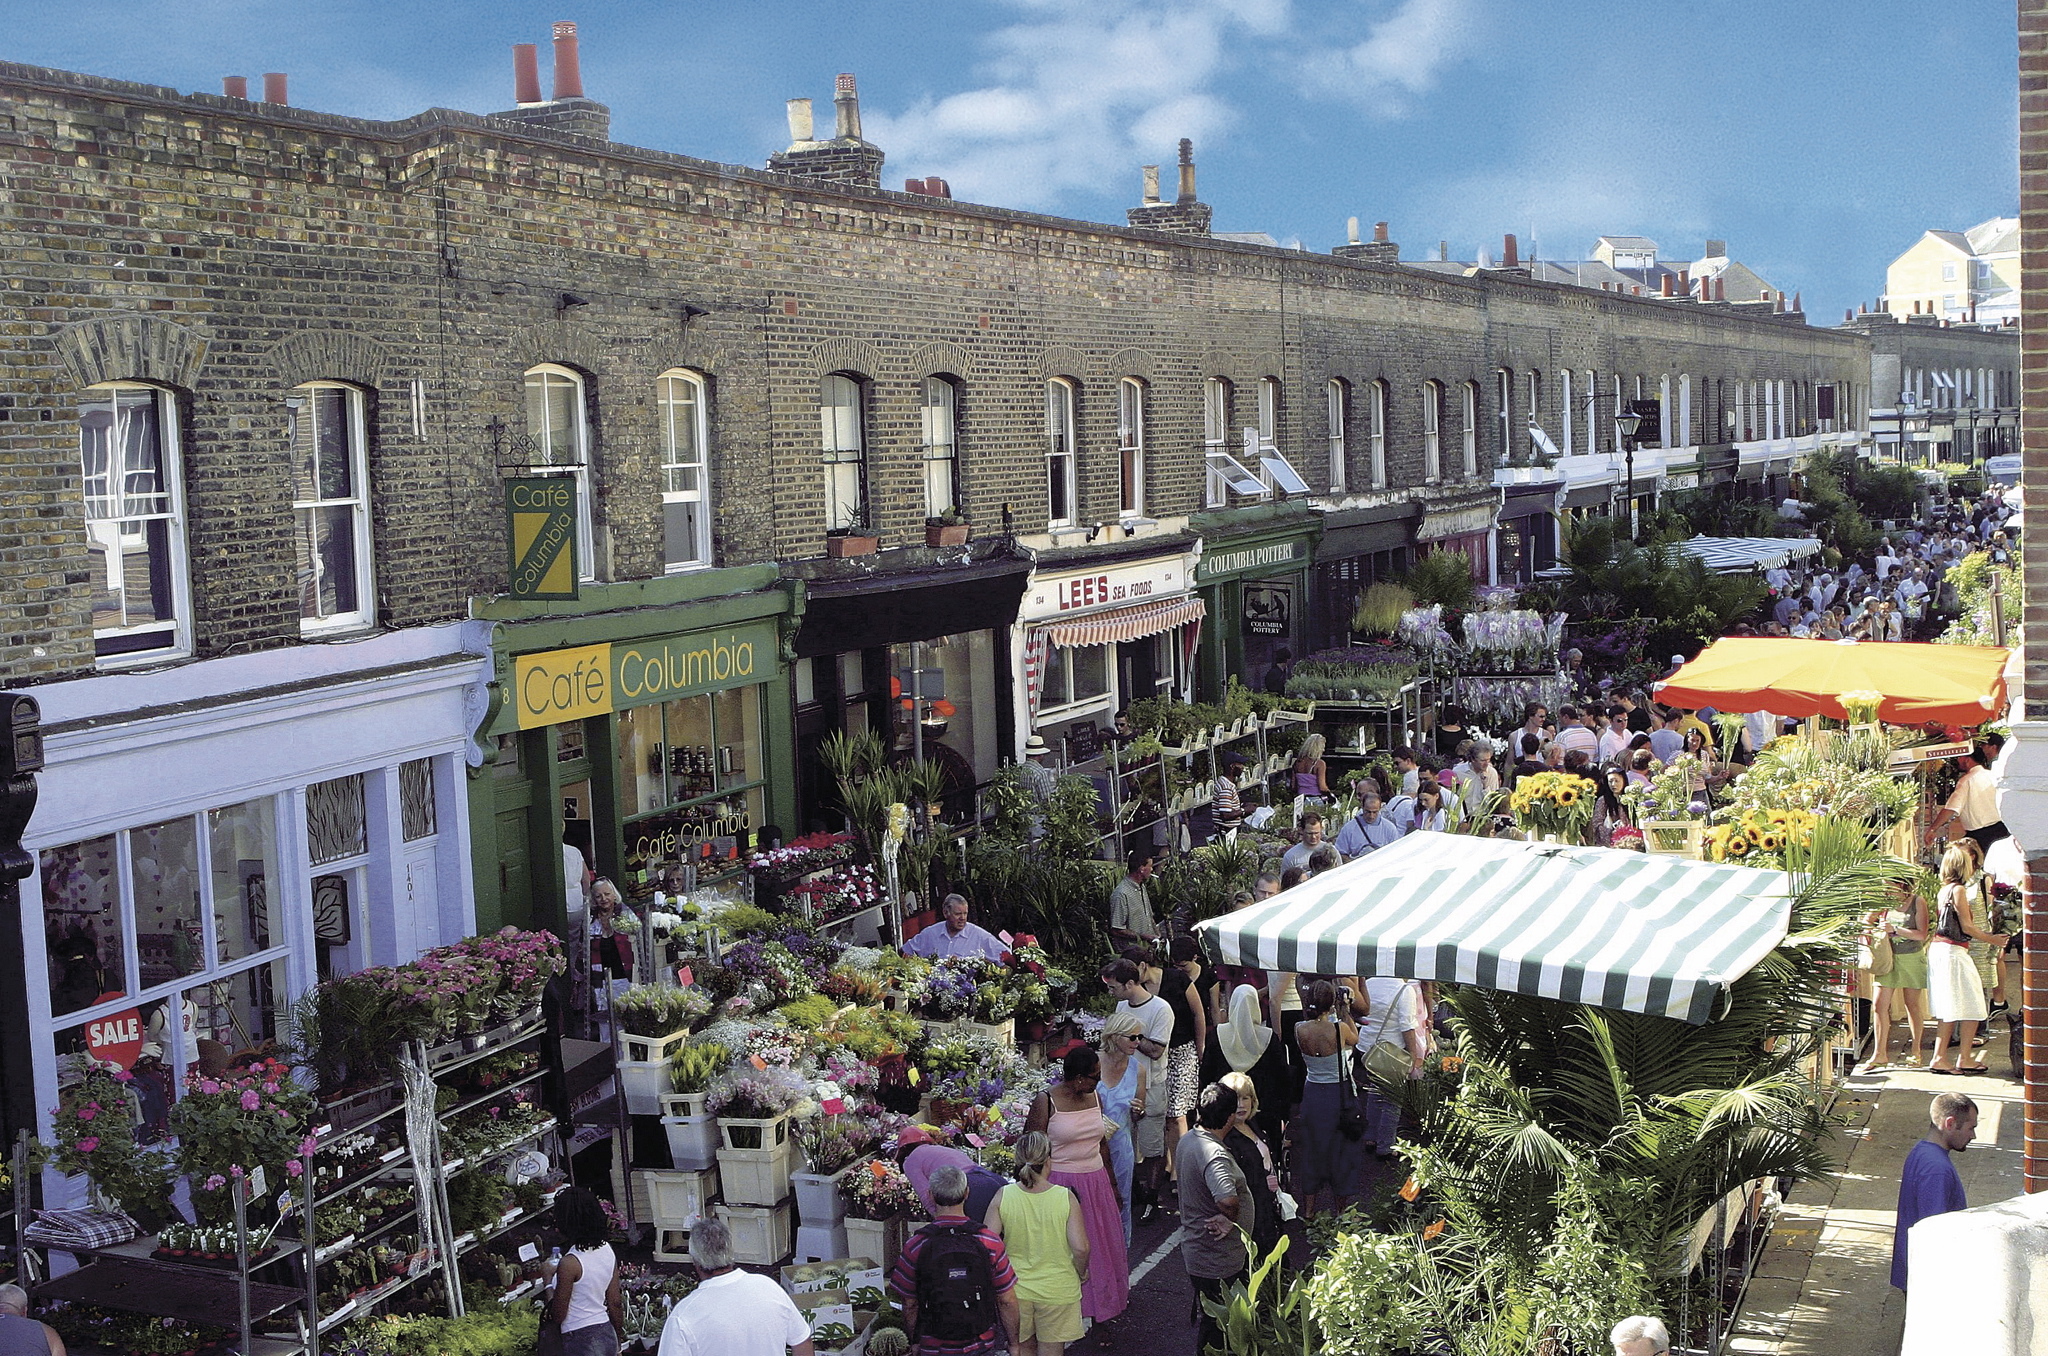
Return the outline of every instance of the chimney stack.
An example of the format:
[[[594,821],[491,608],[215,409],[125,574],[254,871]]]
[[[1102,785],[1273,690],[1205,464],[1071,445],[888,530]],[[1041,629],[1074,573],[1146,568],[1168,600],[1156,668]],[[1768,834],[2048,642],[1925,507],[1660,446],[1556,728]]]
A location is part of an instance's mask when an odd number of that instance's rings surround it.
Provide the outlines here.
[[[1181,138],[1178,148],[1178,189],[1176,199],[1170,203],[1160,200],[1157,167],[1145,166],[1145,201],[1138,206],[1126,209],[1126,219],[1130,226],[1196,236],[1207,236],[1211,233],[1212,209],[1197,200],[1195,173],[1191,139]]]
[[[223,96],[231,98],[247,100],[248,96],[248,81],[246,76],[236,75],[223,77]]]
[[[543,102],[537,64],[537,44],[513,44],[513,52],[515,76],[515,104],[522,106],[536,105]]]
[[[1854,310],[1850,308],[1845,308],[1844,324],[1848,324],[1853,323],[1855,316]]]
[[[812,100],[808,98],[793,98],[786,101],[786,116],[792,144],[811,142],[814,138],[814,121]]]
[[[287,75],[283,73],[264,73],[263,78],[264,97],[263,102],[279,105],[288,105]]]
[[[1335,256],[1352,259],[1361,259],[1384,264],[1399,263],[1399,246],[1389,238],[1388,222],[1375,222],[1372,240],[1363,243],[1360,238],[1360,223],[1356,216],[1347,220],[1347,243],[1334,248],[1332,252]]]
[[[1726,302],[1725,277],[1717,277],[1714,281],[1714,301],[1719,302]]]
[[[1356,245],[1361,243],[1359,217],[1352,216],[1347,219],[1347,244]]]
[[[553,100],[585,98],[581,80],[577,28],[573,21],[559,21],[552,25],[554,59]]]
[[[1374,235],[1374,242],[1379,243],[1389,243],[1389,223],[1385,221],[1375,222]]]
[[[1519,261],[1518,242],[1514,233],[1504,234],[1502,261],[1502,267],[1510,269],[1519,267]]]
[[[1447,241],[1439,240],[1438,262],[1448,262],[1448,246]]]
[[[1142,166],[1143,188],[1143,204],[1154,205],[1161,203],[1159,165]]]
[[[836,76],[834,101],[836,118],[835,137],[842,139],[860,140],[862,135],[855,75],[851,73],[841,73]]]
[[[1662,275],[1661,295],[1666,298],[1670,298],[1676,295],[1676,277],[1668,272]]]
[[[1181,138],[1179,144],[1178,204],[1194,204],[1197,200],[1195,168],[1192,156],[1192,141],[1188,138]]]
[[[1794,313],[1803,313],[1803,308],[1801,299],[1803,294],[1799,291],[1795,291],[1790,309]]]

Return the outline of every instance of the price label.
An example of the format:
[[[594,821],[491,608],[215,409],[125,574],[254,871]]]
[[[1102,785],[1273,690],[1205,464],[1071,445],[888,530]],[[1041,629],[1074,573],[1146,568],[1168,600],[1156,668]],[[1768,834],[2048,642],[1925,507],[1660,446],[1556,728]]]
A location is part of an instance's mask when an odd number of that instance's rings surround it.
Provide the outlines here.
[[[984,1146],[985,1141],[977,1134],[969,1133],[966,1137],[968,1143],[978,1149]]]
[[[267,1177],[264,1167],[259,1164],[248,1176],[248,1199],[254,1201],[262,1199],[267,1193]]]
[[[277,1206],[278,1213],[281,1218],[292,1214],[295,1204],[292,1193],[288,1191],[282,1191],[279,1195]]]
[[[910,1086],[916,1087],[920,1080],[919,1070],[914,1065],[909,1067],[907,1074],[907,1081]]]
[[[1009,947],[1013,945],[1013,936],[1008,930],[1003,930],[998,932],[998,937],[1005,947]]]
[[[829,1115],[837,1115],[845,1113],[846,1107],[844,1098],[830,1098],[820,1102],[820,1107],[823,1113]]]
[[[678,984],[684,987],[691,987],[694,983],[693,967],[685,965],[678,969],[677,974]]]
[[[517,1251],[517,1260],[524,1262],[532,1262],[538,1260],[539,1256],[538,1245],[532,1242],[521,1243]]]
[[[766,1062],[761,1055],[756,1054],[749,1057],[749,1063],[756,1071],[764,1071],[767,1066]]]

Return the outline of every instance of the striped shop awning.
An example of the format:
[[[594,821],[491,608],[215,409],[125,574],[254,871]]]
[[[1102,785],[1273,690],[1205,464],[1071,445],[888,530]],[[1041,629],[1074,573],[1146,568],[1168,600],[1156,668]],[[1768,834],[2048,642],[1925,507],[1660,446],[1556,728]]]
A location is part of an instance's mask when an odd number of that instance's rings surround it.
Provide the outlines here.
[[[1751,538],[1709,537],[1701,535],[1678,544],[1680,550],[1701,560],[1709,570],[1720,573],[1773,569],[1817,554],[1822,546],[1816,538]]]
[[[1070,621],[1056,623],[1043,628],[1051,643],[1063,647],[1093,646],[1135,640],[1154,635],[1203,618],[1206,610],[1204,601],[1197,597],[1179,597],[1117,608]]]
[[[1410,835],[1267,901],[1199,924],[1212,957],[1223,963],[1299,973],[1401,977],[1468,984],[1607,1008],[1671,1016],[1699,1025],[1716,1017],[1728,985],[1758,963],[1787,933],[1791,907],[1784,872],[1709,863],[1673,856],[1424,832]]]

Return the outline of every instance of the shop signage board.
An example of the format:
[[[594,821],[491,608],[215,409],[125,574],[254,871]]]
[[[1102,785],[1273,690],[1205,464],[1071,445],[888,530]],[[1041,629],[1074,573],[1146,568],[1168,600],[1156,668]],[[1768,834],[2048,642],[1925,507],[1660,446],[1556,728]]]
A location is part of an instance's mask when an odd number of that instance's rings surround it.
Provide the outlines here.
[[[514,478],[505,485],[510,552],[509,593],[514,598],[532,600],[572,600],[578,598],[577,523],[577,482],[566,476]]]
[[[773,674],[777,656],[776,624],[770,621],[706,632],[568,648],[514,657],[513,685],[519,728],[526,729],[586,718],[646,704],[764,682]]]
[[[626,826],[625,850],[628,860],[675,861],[700,854],[705,844],[717,844],[727,850],[744,842],[752,826],[743,797],[733,797],[728,803],[682,807],[634,821]]]
[[[1054,621],[1105,609],[1155,601],[1185,593],[1190,585],[1184,554],[1177,552],[1169,556],[1036,574],[1028,584],[1019,610],[1019,621]]]
[[[1227,576],[1276,570],[1307,560],[1310,551],[1304,538],[1296,537],[1284,540],[1265,542],[1242,547],[1226,547],[1210,551],[1197,564],[1196,583],[1205,585]]]
[[[86,1024],[85,1033],[88,1052],[94,1059],[114,1065],[123,1070],[130,1069],[140,1056],[144,1044],[142,1025],[139,1009],[131,1008]]]
[[[1245,636],[1284,637],[1290,635],[1293,610],[1293,588],[1291,584],[1278,582],[1248,583],[1243,586],[1242,621]]]

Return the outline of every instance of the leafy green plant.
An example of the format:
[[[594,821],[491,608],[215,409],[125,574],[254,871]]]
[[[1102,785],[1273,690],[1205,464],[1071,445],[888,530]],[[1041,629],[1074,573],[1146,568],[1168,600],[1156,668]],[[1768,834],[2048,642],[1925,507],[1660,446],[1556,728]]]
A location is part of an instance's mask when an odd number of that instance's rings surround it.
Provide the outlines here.
[[[484,1169],[471,1169],[459,1173],[449,1180],[447,1187],[450,1222],[457,1234],[487,1229],[509,1209],[510,1188],[501,1175]]]
[[[1415,606],[1416,595],[1412,589],[1400,584],[1382,581],[1371,585],[1359,593],[1351,623],[1351,630],[1356,634],[1391,637],[1398,631],[1404,613]]]
[[[705,1091],[713,1080],[727,1069],[733,1061],[733,1055],[727,1047],[716,1041],[698,1045],[686,1044],[675,1051],[669,1058],[669,1071],[671,1090],[678,1093],[695,1093]]]
[[[1404,583],[1413,595],[1413,605],[1426,606],[1440,603],[1448,612],[1470,610],[1476,594],[1470,559],[1461,552],[1439,547],[1425,552],[1410,571]]]
[[[699,989],[665,984],[651,984],[631,987],[612,1001],[614,1014],[622,1030],[629,1034],[645,1037],[662,1037],[688,1031],[708,1017],[711,1007],[710,997]]]
[[[1388,1234],[1359,1230],[1339,1233],[1305,1280],[1308,1313],[1323,1340],[1335,1350],[1354,1356],[1399,1356],[1416,1348],[1424,1330],[1414,1282],[1418,1242],[1411,1234]]]

